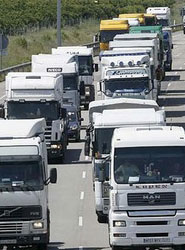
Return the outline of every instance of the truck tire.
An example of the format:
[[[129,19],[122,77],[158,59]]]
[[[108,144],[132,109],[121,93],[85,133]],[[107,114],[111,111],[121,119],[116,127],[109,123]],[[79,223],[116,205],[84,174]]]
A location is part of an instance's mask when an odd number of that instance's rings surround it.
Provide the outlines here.
[[[76,136],[76,140],[74,141],[79,142],[80,142],[80,131],[79,131]]]
[[[84,109],[87,110],[88,110],[89,106],[89,104],[84,104]]]
[[[107,223],[107,216],[101,215],[97,215],[97,219],[99,223]]]
[[[183,32],[185,35],[185,29],[184,27]]]
[[[37,246],[37,250],[48,250],[48,244],[46,243],[41,243],[43,244],[38,244]]]

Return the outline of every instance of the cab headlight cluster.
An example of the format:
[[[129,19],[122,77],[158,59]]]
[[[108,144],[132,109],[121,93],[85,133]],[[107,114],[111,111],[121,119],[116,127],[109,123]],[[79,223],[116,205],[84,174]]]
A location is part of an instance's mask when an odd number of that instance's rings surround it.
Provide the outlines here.
[[[178,226],[185,226],[185,219],[182,219],[178,221]]]
[[[70,127],[71,130],[76,130],[78,127],[76,124],[71,126]]]
[[[35,222],[32,224],[34,230],[35,229],[43,229],[44,227],[44,223],[42,222]]]
[[[60,149],[61,145],[53,144],[51,144],[51,148],[54,149]]]
[[[113,221],[113,226],[116,227],[126,227],[126,221]]]

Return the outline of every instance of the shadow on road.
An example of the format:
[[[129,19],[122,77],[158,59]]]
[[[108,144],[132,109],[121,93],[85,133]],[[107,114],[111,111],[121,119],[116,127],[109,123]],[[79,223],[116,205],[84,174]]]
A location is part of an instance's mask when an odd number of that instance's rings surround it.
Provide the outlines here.
[[[56,250],[63,249],[64,248],[64,244],[66,243],[62,242],[52,242],[48,245],[48,249],[51,250]]]
[[[167,118],[172,117],[173,120],[173,117],[184,117],[185,115],[185,111],[165,111],[166,115]]]
[[[67,149],[66,153],[65,162],[63,163],[68,164],[72,163],[71,164],[78,161],[79,163],[80,157],[80,156],[82,149]]]
[[[169,75],[164,77],[166,78],[163,80],[168,81],[176,81],[180,80],[180,75]]]
[[[158,105],[161,106],[168,106],[166,107],[171,106],[177,106],[184,105],[185,103],[185,98],[183,95],[182,97],[180,96],[177,98],[171,98],[171,96],[166,96],[165,98],[161,98],[159,97],[158,101]]]
[[[175,72],[184,72],[185,70],[185,69],[173,69],[170,71]]]

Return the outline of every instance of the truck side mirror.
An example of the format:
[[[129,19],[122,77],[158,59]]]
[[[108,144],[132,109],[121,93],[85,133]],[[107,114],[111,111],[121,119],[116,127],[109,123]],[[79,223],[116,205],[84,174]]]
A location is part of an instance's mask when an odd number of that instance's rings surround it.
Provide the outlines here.
[[[93,41],[94,43],[99,41],[99,36],[97,32],[93,37]]]
[[[62,119],[66,119],[67,115],[67,110],[65,108],[61,108],[60,111],[60,115]]]
[[[94,65],[95,69],[95,72],[98,72],[99,69],[98,64],[95,63]]]
[[[50,171],[50,183],[54,183],[53,184],[57,182],[57,169],[55,168],[51,168]]]
[[[98,178],[99,182],[104,182],[105,181],[105,177],[104,170],[103,168],[101,169],[100,169],[99,173],[99,177]]]
[[[5,118],[5,112],[4,105],[2,103],[0,106],[0,118]]]
[[[85,142],[84,151],[85,156],[90,156],[90,135],[87,135],[86,138]]]
[[[85,85],[84,81],[81,81],[80,84],[80,95],[83,95],[81,96],[85,95]]]

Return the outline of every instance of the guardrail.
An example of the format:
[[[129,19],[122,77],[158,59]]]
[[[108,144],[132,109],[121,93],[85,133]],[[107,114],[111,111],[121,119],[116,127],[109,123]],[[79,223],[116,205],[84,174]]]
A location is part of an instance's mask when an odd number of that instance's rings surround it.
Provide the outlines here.
[[[26,62],[28,63],[23,63],[18,65],[3,69],[4,70],[0,70],[0,81],[4,81],[5,80],[5,76],[10,72],[19,72],[30,71],[31,66],[31,62]],[[87,46],[89,48],[93,48],[93,52],[94,56],[97,56],[99,53],[99,43],[97,42],[93,43],[84,44],[84,46]],[[175,31],[179,30],[183,28],[183,23],[179,24],[173,25],[171,27],[173,31]]]
[[[175,31],[179,30],[183,28],[183,23],[180,24],[172,25],[171,26],[172,30]]]
[[[17,65],[7,68],[0,70],[0,81],[4,81],[5,80],[5,76],[10,72],[22,72],[27,71],[27,72],[31,70],[31,62],[27,62],[25,63],[24,63]],[[93,43],[84,44],[84,46],[87,46],[89,48],[93,48],[93,55],[96,56],[99,54],[99,43],[97,42]]]

